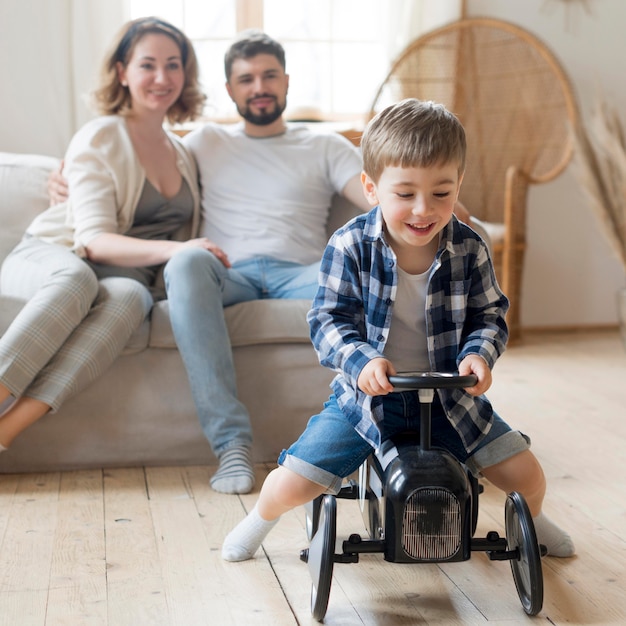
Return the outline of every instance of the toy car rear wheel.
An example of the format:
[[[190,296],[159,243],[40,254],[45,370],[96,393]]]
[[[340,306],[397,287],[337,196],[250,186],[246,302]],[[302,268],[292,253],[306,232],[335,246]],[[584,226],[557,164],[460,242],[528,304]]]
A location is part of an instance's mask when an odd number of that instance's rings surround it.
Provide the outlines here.
[[[312,580],[311,597],[311,613],[316,620],[322,621],[327,611],[333,572],[336,535],[336,498],[331,495],[324,495],[321,503],[317,530],[312,539],[308,551],[308,566]]]
[[[318,497],[304,505],[305,513],[305,525],[307,538],[310,542],[318,529],[320,509],[323,496],[318,496]]]
[[[543,579],[540,550],[532,518],[526,502],[522,495],[513,491],[507,498],[505,506],[505,520],[507,547],[508,551],[517,551],[519,556],[510,561],[514,580],[518,594],[525,612],[530,616],[540,613],[543,603]]]

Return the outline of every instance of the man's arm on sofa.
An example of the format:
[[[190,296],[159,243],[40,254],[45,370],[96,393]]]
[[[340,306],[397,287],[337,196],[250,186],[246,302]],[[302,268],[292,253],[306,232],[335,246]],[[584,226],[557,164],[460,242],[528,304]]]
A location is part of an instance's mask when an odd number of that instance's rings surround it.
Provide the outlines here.
[[[59,168],[51,172],[48,178],[47,187],[48,194],[51,205],[59,204],[66,201],[69,194],[67,181],[62,174],[64,163],[65,162],[61,161]]]

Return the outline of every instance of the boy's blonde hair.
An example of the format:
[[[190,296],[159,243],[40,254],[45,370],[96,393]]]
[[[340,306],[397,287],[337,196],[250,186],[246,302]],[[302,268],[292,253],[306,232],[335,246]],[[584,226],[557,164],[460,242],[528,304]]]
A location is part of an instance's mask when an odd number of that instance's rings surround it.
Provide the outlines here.
[[[440,104],[411,98],[389,106],[380,112],[369,122],[361,139],[361,145],[363,160],[363,170],[374,182],[378,182],[379,178],[386,167],[428,167],[457,162],[460,176],[465,171],[466,139],[464,129],[457,117]]]

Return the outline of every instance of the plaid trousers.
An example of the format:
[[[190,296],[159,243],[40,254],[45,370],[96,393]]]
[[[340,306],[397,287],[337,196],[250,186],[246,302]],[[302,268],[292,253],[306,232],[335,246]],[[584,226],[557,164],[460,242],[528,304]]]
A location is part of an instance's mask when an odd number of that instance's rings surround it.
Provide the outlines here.
[[[25,396],[44,402],[55,412],[66,399],[77,393],[98,377],[119,356],[133,333],[140,325],[151,309],[153,301],[148,288],[132,278],[114,276],[99,280],[88,264],[66,247],[47,243],[35,238],[26,238],[7,256],[0,272],[0,293],[25,301],[23,308],[0,339],[0,381],[15,398]]]

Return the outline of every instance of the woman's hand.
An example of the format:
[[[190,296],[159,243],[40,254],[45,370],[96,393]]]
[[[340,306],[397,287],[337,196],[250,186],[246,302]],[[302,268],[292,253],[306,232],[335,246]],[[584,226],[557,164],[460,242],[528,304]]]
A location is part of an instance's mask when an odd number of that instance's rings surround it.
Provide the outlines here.
[[[366,364],[359,375],[357,382],[359,389],[368,395],[376,396],[381,395],[386,395],[394,390],[393,385],[389,382],[388,377],[397,373],[391,362],[384,358],[381,357],[373,359]]]
[[[226,253],[222,249],[205,237],[202,237],[189,240],[181,243],[179,248],[174,254],[178,251],[188,248],[199,248],[207,250],[213,253],[223,264],[227,268],[231,267],[231,264]]]
[[[486,392],[490,387],[492,383],[492,373],[486,361],[480,356],[476,354],[470,354],[463,359],[459,365],[458,372],[462,376],[473,374],[478,378],[476,385],[464,390],[472,396],[479,396]]]

